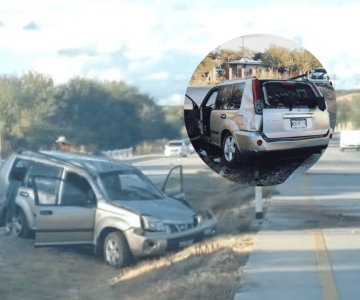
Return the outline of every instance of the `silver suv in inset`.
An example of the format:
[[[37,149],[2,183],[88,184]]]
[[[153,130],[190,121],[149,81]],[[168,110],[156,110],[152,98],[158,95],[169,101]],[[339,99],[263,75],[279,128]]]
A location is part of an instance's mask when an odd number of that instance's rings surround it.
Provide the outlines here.
[[[288,156],[294,150],[306,153],[313,153],[318,152],[327,147],[332,134],[325,99],[314,83],[307,80],[281,80],[252,78],[224,82],[210,89],[199,106],[187,95],[192,102],[192,108],[188,109],[185,105],[184,118],[188,134],[193,143],[200,142],[206,145],[214,145],[221,148],[222,157],[225,163],[232,166],[241,158],[262,154],[271,154],[283,152]]]
[[[161,190],[137,169],[130,165],[103,157],[55,152],[33,152],[25,150],[13,153],[3,164],[0,170],[0,225],[4,225],[6,210],[6,192],[12,180],[22,180],[15,200],[16,208],[14,221],[15,233],[19,236],[28,237],[31,232],[35,232],[35,246],[86,244],[93,245],[96,253],[101,253],[108,264],[118,267],[125,265],[134,257],[157,255],[168,250],[186,246],[207,236],[214,234],[217,221],[211,212],[195,213],[185,201],[182,183],[182,166],[174,167],[170,172]]]

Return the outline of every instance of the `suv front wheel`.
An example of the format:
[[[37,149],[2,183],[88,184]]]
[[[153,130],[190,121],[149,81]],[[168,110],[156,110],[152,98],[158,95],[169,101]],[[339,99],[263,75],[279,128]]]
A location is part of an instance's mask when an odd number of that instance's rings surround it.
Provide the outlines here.
[[[227,165],[233,167],[238,162],[240,154],[235,140],[231,133],[227,132],[229,133],[226,133],[222,143],[222,149],[221,147],[222,153],[222,158]]]
[[[105,262],[114,267],[120,267],[125,266],[129,263],[131,258],[131,254],[125,237],[122,232],[118,231],[114,231],[109,233],[105,238],[103,251],[104,257]]]

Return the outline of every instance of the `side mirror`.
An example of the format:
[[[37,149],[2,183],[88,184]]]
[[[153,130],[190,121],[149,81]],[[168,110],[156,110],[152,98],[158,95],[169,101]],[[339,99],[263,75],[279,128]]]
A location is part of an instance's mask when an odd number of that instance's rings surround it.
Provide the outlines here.
[[[183,187],[183,170],[181,165],[179,165],[172,168],[171,168],[165,180],[163,185],[162,190],[165,194],[169,196],[179,200],[183,200],[185,199],[185,195]]]

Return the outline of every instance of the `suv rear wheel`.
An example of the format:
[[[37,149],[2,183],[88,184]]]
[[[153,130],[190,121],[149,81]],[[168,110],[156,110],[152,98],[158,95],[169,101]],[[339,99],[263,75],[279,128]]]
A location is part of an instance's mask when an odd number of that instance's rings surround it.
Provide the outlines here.
[[[104,258],[105,262],[114,267],[121,267],[129,264],[131,258],[131,254],[125,237],[122,232],[118,231],[114,231],[109,233],[106,237],[104,243],[103,250]]]
[[[222,153],[222,157],[225,163],[229,166],[233,166],[238,162],[240,154],[235,140],[231,133],[227,132],[229,133],[226,133],[222,143],[222,149],[221,147]]]

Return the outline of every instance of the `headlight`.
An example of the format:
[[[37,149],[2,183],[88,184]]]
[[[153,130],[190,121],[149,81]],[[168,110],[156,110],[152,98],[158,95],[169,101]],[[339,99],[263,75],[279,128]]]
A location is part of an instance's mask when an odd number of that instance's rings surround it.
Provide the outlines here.
[[[205,212],[199,212],[201,213],[197,214],[196,218],[197,220],[197,224],[200,224],[207,220],[212,219],[214,217],[213,213],[209,210]]]
[[[142,221],[142,225],[144,230],[149,231],[163,232],[165,231],[165,227],[163,223],[160,219],[150,216],[145,216],[143,215],[141,219]]]

